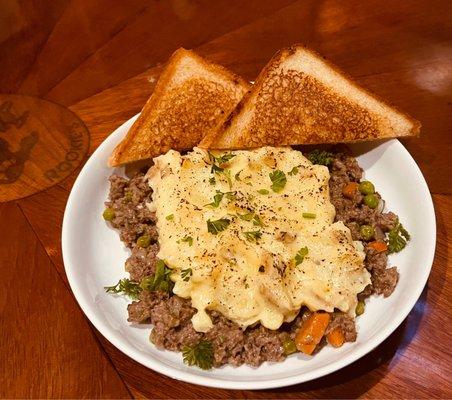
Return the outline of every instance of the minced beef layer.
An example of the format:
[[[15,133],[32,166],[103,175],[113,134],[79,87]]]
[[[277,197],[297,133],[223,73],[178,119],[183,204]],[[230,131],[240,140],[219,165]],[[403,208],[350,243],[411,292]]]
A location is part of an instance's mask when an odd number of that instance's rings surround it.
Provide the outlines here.
[[[203,339],[209,340],[213,346],[215,367],[227,364],[238,366],[242,364],[257,366],[266,361],[280,362],[285,359],[283,341],[289,338],[294,339],[297,330],[311,312],[303,307],[298,316],[293,322],[284,324],[278,331],[269,330],[259,324],[244,330],[215,311],[210,312],[214,327],[206,333],[195,332],[190,319],[196,311],[191,305],[191,301],[162,291],[142,291],[137,301],[133,301],[128,307],[129,321],[133,323],[151,323],[153,327],[151,334],[151,340],[157,347],[180,352],[185,345],[191,346]],[[154,273],[158,250],[158,238],[155,225],[156,215],[148,210],[146,203],[151,201],[152,191],[146,182],[143,173],[139,173],[129,180],[113,174],[110,178],[110,193],[106,206],[114,210],[113,227],[119,230],[120,238],[132,252],[124,266],[132,281],[138,282]],[[330,194],[331,200],[336,209],[336,221],[342,221],[350,228],[354,240],[361,240],[359,225],[366,224],[374,227],[376,239],[383,239],[387,231],[394,227],[398,217],[392,213],[383,213],[377,209],[371,209],[362,203],[362,196],[358,195],[353,199],[345,198],[342,194],[342,188],[350,181],[360,181],[363,172],[353,157],[337,153],[330,167]],[[366,256],[365,265],[371,275],[372,283],[358,296],[361,300],[374,293],[389,296],[393,291],[398,279],[396,267],[387,269],[387,253],[376,253],[365,245]],[[357,336],[354,320],[345,314],[338,312],[333,314],[326,333],[340,326],[347,341],[355,341]],[[148,235],[151,239],[150,245],[144,249],[135,244],[141,235]],[[324,340],[318,346],[318,350],[325,344]]]

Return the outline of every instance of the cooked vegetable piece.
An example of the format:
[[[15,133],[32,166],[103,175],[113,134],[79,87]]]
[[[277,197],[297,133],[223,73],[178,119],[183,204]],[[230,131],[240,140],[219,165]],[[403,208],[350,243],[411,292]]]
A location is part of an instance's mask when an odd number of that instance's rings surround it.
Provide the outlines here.
[[[289,338],[287,339],[285,339],[282,344],[283,346],[284,353],[285,355],[289,355],[296,352],[297,350],[294,340],[293,340]]]
[[[149,235],[143,235],[138,238],[136,243],[139,247],[146,248],[151,244],[151,239]]]
[[[334,347],[340,347],[344,344],[345,340],[345,337],[341,327],[338,326],[326,335],[328,343],[332,345]]]
[[[343,195],[348,198],[351,199],[354,197],[358,190],[358,183],[354,182],[349,182],[343,187],[342,192]]]
[[[311,213],[305,212],[303,214],[302,212],[302,217],[306,219],[314,219],[316,218],[316,214],[315,213]]]
[[[367,241],[373,238],[375,233],[374,229],[372,226],[368,225],[361,225],[360,229],[360,233],[363,239]]]
[[[386,243],[382,241],[373,241],[368,244],[368,248],[369,247],[373,249],[378,253],[383,252],[388,250],[388,247]]]
[[[379,198],[374,194],[369,194],[365,196],[363,200],[364,204],[368,206],[369,208],[374,209],[378,206],[379,202]]]
[[[362,315],[364,313],[365,309],[365,302],[363,301],[359,301],[356,307],[355,312],[357,316]]]
[[[103,216],[104,220],[109,221],[109,222],[113,220],[115,216],[115,213],[113,209],[111,208],[106,208],[103,213]]]
[[[365,195],[375,193],[375,188],[373,184],[369,181],[361,181],[358,188],[361,193]]]
[[[330,314],[322,312],[313,312],[307,319],[300,328],[297,333],[295,339],[295,343],[298,350],[308,355],[312,354],[318,344],[324,335],[326,329],[330,321]]]

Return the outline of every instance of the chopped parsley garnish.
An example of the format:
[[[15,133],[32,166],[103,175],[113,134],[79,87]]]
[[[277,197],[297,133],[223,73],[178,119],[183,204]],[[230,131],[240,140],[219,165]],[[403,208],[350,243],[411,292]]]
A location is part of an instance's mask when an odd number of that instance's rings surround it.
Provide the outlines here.
[[[316,218],[316,214],[315,213],[311,213],[305,212],[303,214],[302,212],[302,217],[308,219],[314,219]]]
[[[320,165],[329,166],[331,163],[334,157],[332,153],[326,151],[322,151],[318,149],[315,149],[307,155],[307,157],[311,163]]]
[[[263,224],[260,218],[256,213],[253,218],[253,225],[258,226],[263,226]]]
[[[188,243],[190,247],[191,246],[193,245],[193,238],[190,236],[185,236],[182,240],[181,238],[181,242]]]
[[[214,196],[214,201],[210,203],[205,205],[206,206],[210,206],[214,208],[218,208],[220,204],[222,199],[223,199],[224,193],[217,191],[217,192]]]
[[[137,299],[141,289],[138,283],[133,282],[126,278],[120,279],[116,285],[104,287],[104,288],[107,293],[118,294],[122,294],[127,296],[133,299]]]
[[[236,181],[241,181],[240,177],[240,173],[243,171],[241,170],[234,175],[236,176],[234,176]]]
[[[215,185],[216,183],[215,177],[211,177],[209,180],[209,182],[211,185]]]
[[[296,167],[293,167],[291,171],[288,172],[288,176],[289,174],[290,176],[298,174],[299,171],[298,166],[294,166]]]
[[[244,232],[244,234],[247,240],[253,242],[255,242],[262,237],[262,235],[261,231],[246,231],[248,232]]]
[[[250,221],[252,220],[254,216],[254,212],[248,212],[250,213],[241,214],[237,213],[237,216],[241,219],[246,221]]]
[[[187,268],[189,269],[185,269],[181,270],[181,277],[183,281],[187,282],[193,274],[193,272],[191,268]]]
[[[202,338],[196,345],[190,346],[184,346],[182,350],[183,359],[184,363],[190,366],[194,366],[195,365],[204,370],[212,369],[213,363],[213,347],[211,342]]]
[[[269,191],[266,189],[261,189],[257,191],[259,193],[263,195],[265,195],[269,194]]]
[[[279,192],[285,187],[287,180],[287,179],[284,173],[280,170],[276,170],[276,171],[270,173],[269,176],[272,182],[271,189],[275,192]]]
[[[222,155],[223,156],[216,156],[209,152],[208,151],[209,158],[212,163],[211,173],[219,174],[223,174],[225,177],[229,185],[229,187],[232,187],[231,172],[229,169],[224,169],[224,164],[225,164],[235,157],[235,155],[231,153],[227,153]]]
[[[410,239],[410,235],[408,232],[398,220],[394,228],[388,232],[387,242],[388,244],[388,250],[390,254],[392,253],[399,252],[404,249],[407,243]]]
[[[155,272],[154,274],[144,278],[143,279],[140,284],[140,288],[144,290],[151,291],[159,290],[169,292],[171,292],[174,285],[170,278],[172,271],[167,266],[163,260],[158,260],[156,264]]]
[[[220,219],[211,221],[210,218],[207,222],[207,224],[208,232],[213,234],[215,235],[224,230],[229,226],[230,222],[230,220],[226,218],[222,218]]]
[[[222,192],[218,190],[217,189],[217,193],[214,196],[214,201],[211,203],[204,205],[206,206],[210,206],[214,208],[218,208],[224,196],[229,200],[235,200],[237,192],[236,191],[232,192]]]
[[[170,214],[166,216],[165,219],[169,221],[175,220],[174,219],[174,214]]]
[[[308,248],[306,247],[302,247],[297,253],[295,257],[295,261],[296,265],[298,265],[302,263],[305,257],[308,253]]]

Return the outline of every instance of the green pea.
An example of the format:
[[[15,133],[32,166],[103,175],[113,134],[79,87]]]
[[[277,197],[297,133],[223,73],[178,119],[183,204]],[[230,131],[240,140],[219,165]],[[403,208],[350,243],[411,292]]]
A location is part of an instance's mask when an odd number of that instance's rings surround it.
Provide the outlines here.
[[[108,221],[112,221],[114,219],[115,215],[115,213],[113,209],[111,208],[106,208],[103,213],[103,216],[104,220]]]
[[[364,204],[368,206],[369,208],[374,209],[378,206],[379,202],[379,201],[378,197],[374,194],[367,194],[364,198]]]
[[[137,240],[137,242],[136,242],[139,247],[146,248],[150,245],[151,241],[151,239],[149,235],[141,235]]]
[[[375,233],[374,229],[372,226],[368,225],[362,225],[360,228],[360,233],[363,239],[367,241],[373,238]]]
[[[363,181],[359,184],[358,188],[361,193],[365,195],[371,194],[375,193],[375,188],[373,184],[369,181]]]
[[[357,316],[362,315],[364,313],[365,309],[365,305],[364,301],[359,301],[356,307],[355,312]]]
[[[295,343],[292,339],[288,338],[290,339],[285,339],[282,344],[283,346],[284,353],[285,355],[289,355],[296,352],[297,350]]]

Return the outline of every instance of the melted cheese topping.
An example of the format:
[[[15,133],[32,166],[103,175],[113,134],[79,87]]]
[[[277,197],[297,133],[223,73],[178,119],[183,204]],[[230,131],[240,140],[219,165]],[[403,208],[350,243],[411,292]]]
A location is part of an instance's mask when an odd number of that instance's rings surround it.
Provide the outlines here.
[[[183,298],[190,298],[197,311],[192,320],[195,330],[204,332],[212,328],[212,322],[205,310],[215,310],[244,328],[258,322],[270,329],[277,329],[285,321],[293,321],[301,306],[305,305],[310,309],[332,312],[336,308],[353,316],[357,301],[357,296],[370,282],[370,276],[363,264],[365,258],[361,242],[354,242],[349,231],[341,221],[334,224],[335,210],[329,199],[329,172],[326,167],[312,164],[298,151],[287,148],[264,147],[256,150],[231,152],[235,157],[220,165],[224,172],[212,173],[212,163],[206,151],[196,148],[185,156],[172,150],[154,160],[154,166],[148,171],[149,183],[153,190],[153,202],[148,206],[156,212],[160,249],[158,255],[175,272],[170,276],[175,283],[173,292]],[[274,192],[269,174],[277,170],[284,172],[287,181],[282,191]],[[215,235],[208,231],[208,222],[220,219],[229,219],[229,225]],[[309,252],[300,263],[296,261],[297,252],[306,246]],[[217,207],[210,205],[218,191],[225,193]],[[315,218],[304,218],[303,213],[315,214]]]

